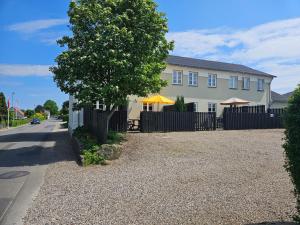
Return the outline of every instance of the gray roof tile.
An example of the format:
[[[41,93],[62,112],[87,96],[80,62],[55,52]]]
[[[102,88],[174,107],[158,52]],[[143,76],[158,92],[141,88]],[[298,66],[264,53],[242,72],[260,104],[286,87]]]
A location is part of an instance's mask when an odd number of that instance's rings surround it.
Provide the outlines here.
[[[233,72],[237,72],[250,74],[263,76],[272,77],[276,77],[276,76],[260,71],[251,68],[243,65],[237,64],[228,63],[213,61],[199,59],[193,58],[183,57],[170,55],[166,60],[168,64],[176,65],[181,66],[199,68],[226,71]]]

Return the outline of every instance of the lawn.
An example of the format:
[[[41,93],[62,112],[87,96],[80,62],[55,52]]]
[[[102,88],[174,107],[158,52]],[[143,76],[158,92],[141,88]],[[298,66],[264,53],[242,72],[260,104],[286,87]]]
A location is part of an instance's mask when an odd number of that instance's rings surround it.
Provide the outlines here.
[[[284,221],[289,222],[294,212],[295,202],[292,192],[292,185],[288,176],[283,167],[284,162],[282,145],[283,130],[253,130],[251,131],[221,131],[199,132],[158,133],[146,134],[136,133],[127,135],[128,140],[124,145],[124,151],[120,159],[106,166],[78,167],[76,163],[71,161],[55,163],[48,168],[47,176],[38,196],[25,219],[25,224],[88,224],[135,224],[140,225],[147,224],[210,224],[256,224],[264,222]]]

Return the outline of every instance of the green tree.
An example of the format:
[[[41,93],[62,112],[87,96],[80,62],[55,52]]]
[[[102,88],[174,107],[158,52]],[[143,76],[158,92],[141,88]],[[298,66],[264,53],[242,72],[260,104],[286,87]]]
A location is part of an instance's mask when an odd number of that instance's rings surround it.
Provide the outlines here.
[[[289,100],[289,101],[285,116],[285,124],[286,128],[285,135],[285,143],[283,146],[285,150],[286,158],[286,162],[285,167],[289,173],[291,178],[294,185],[294,192],[297,199],[297,209],[298,215],[294,219],[300,224],[300,84]]]
[[[4,93],[2,92],[0,92],[0,116],[7,116],[7,105]]]
[[[29,118],[33,116],[34,114],[34,110],[28,109],[25,111],[25,116]]]
[[[177,96],[175,103],[175,105],[176,111],[183,112],[185,112],[187,109],[186,104],[185,106],[184,97],[182,96]]]
[[[65,101],[64,103],[63,101],[62,107],[60,111],[60,114],[63,115],[67,115],[69,112],[69,101]]]
[[[166,66],[165,60],[168,56],[169,50],[173,49],[173,42],[168,42],[165,37],[168,30],[167,25],[167,20],[164,14],[157,11],[157,5],[151,0],[79,0],[70,2],[68,13],[70,20],[72,36],[62,38],[58,42],[62,47],[67,45],[67,50],[64,51],[56,58],[57,66],[50,68],[54,75],[54,80],[63,92],[73,95],[78,101],[79,106],[87,104],[92,105],[99,101],[107,106],[108,116],[108,121],[119,105],[123,105],[126,101],[128,95],[146,96],[150,93],[158,93],[167,83],[161,79],[160,75]]]
[[[36,114],[37,113],[43,113],[45,110],[43,106],[39,105],[37,105],[34,110]]]
[[[57,115],[58,113],[58,107],[55,101],[51,100],[47,100],[44,104],[43,106],[45,110],[51,111],[50,112],[50,114],[53,115]]]

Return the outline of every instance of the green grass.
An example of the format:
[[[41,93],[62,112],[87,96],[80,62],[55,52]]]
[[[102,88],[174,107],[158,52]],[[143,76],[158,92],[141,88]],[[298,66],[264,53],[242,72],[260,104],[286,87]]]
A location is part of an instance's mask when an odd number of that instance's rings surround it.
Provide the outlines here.
[[[20,125],[28,124],[30,121],[30,119],[17,119],[19,120],[14,120],[10,121],[10,126],[13,127],[22,126]]]

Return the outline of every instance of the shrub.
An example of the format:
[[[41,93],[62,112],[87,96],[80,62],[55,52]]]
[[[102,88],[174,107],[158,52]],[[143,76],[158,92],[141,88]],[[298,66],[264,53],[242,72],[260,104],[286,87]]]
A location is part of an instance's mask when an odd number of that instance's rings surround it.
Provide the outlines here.
[[[289,100],[288,107],[286,111],[285,118],[285,124],[286,128],[285,135],[285,143],[283,146],[285,150],[286,159],[285,166],[286,170],[288,171],[294,185],[294,193],[296,197],[297,201],[297,214],[294,218],[296,222],[300,223],[300,84],[295,91],[293,95]]]
[[[107,144],[119,144],[123,139],[124,141],[124,135],[121,133],[110,130],[109,131],[107,137]]]
[[[64,122],[68,122],[69,118],[69,117],[68,113],[67,115],[62,115],[62,121]]]
[[[23,125],[29,123],[29,119],[19,119],[15,120],[10,120],[10,125],[11,127],[15,127]]]
[[[83,147],[82,154],[84,159],[83,162],[84,166],[92,165],[105,164],[105,158],[98,153],[96,152],[98,151],[100,147],[97,143],[96,139],[91,135],[89,134],[88,130],[83,127],[79,127],[74,130],[73,135],[82,143]]]
[[[40,120],[41,121],[45,120],[46,118],[45,114],[43,113],[38,113],[40,112],[36,113],[32,116],[32,118],[36,118]]]
[[[84,162],[83,160],[83,162],[84,166],[93,165],[105,164],[105,160],[104,157],[100,156],[97,152],[89,151],[90,150],[87,150],[83,151]]]
[[[176,111],[183,112],[184,112],[188,109],[187,108],[184,101],[184,97],[182,95],[181,97],[177,96],[177,98],[175,102],[175,105]]]

